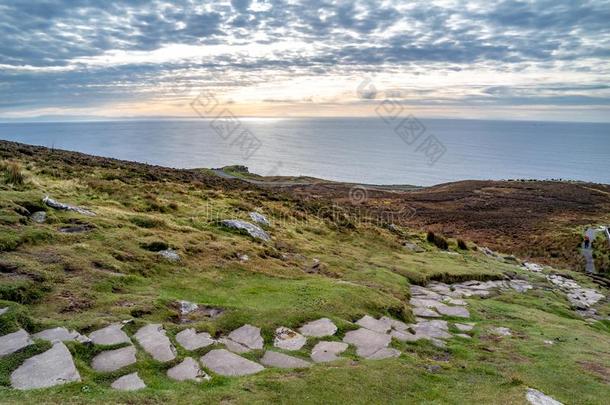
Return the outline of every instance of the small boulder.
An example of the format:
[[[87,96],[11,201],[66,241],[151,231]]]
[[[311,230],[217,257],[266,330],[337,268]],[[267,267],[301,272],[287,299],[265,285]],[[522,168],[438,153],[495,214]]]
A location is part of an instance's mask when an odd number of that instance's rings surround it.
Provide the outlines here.
[[[178,381],[191,381],[200,382],[203,380],[209,380],[210,378],[206,373],[202,371],[199,365],[196,360],[190,357],[187,357],[179,364],[171,368],[167,372],[167,376],[171,379]]]
[[[492,333],[499,336],[512,336],[512,333],[510,329],[506,327],[495,327],[490,330],[491,332]]]
[[[563,405],[562,403],[552,398],[537,390],[528,387],[526,394],[526,398],[529,403],[533,405]]]
[[[160,250],[162,251],[157,252],[157,254],[161,256],[163,258],[171,262],[176,262],[181,260],[180,255],[174,250],[170,248],[171,249]]]
[[[268,227],[271,225],[267,218],[264,215],[257,212],[250,212],[249,215],[252,220],[253,221],[261,225]]]
[[[259,364],[249,360],[223,349],[215,349],[204,355],[201,359],[202,364],[208,369],[222,376],[240,376],[254,374],[264,370],[264,367]]]
[[[304,368],[310,367],[311,363],[301,359],[281,353],[271,351],[267,351],[261,359],[261,363],[266,366],[285,369]]]
[[[21,390],[25,390],[50,387],[67,383],[81,380],[78,370],[76,368],[71,354],[65,345],[61,342],[56,342],[52,348],[41,354],[32,357],[28,359],[19,367],[11,373],[10,379],[12,388]]]
[[[114,381],[110,386],[114,389],[124,391],[134,391],[146,388],[146,384],[144,382],[139,376],[137,372],[136,372],[123,376]]]
[[[33,221],[40,224],[45,223],[47,218],[47,215],[45,211],[37,211],[32,214],[30,218]]]
[[[242,231],[244,231],[253,238],[262,240],[263,241],[270,241],[271,237],[261,228],[258,226],[243,220],[223,220],[220,224],[225,227]]]
[[[321,337],[334,335],[337,331],[337,327],[330,319],[326,318],[322,318],[317,320],[310,322],[302,326],[299,330],[300,333],[306,336],[315,337]]]
[[[182,300],[178,302],[180,306],[180,314],[183,316],[187,315],[197,310],[200,307],[195,303],[194,303],[187,301]]]
[[[302,335],[288,328],[284,327],[278,327],[275,332],[274,346],[282,349],[292,351],[301,349],[306,343],[306,338]]]

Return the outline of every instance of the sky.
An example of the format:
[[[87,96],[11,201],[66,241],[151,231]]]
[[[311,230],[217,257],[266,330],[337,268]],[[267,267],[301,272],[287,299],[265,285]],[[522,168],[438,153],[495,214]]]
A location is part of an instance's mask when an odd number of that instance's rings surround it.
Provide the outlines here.
[[[375,116],[377,107],[386,99],[400,104],[417,116],[428,117],[524,120],[610,121],[610,0],[581,0],[479,1],[443,0],[408,1],[252,0],[211,1],[87,0],[0,0],[0,120],[59,118],[197,117],[191,103],[204,97],[238,116],[287,117],[312,116]]]

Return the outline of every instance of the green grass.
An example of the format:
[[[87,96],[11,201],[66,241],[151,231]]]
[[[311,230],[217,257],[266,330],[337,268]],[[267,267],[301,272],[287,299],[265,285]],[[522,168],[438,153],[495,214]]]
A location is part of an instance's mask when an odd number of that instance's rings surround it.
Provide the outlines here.
[[[210,179],[183,181],[151,169],[128,169],[117,163],[91,166],[65,163],[60,159],[47,156],[20,162],[28,168],[28,180],[18,188],[0,182],[0,307],[9,305],[12,311],[0,318],[0,335],[22,328],[32,332],[60,324],[87,333],[116,320],[135,319],[126,329],[131,333],[146,322],[163,322],[171,338],[186,326],[179,323],[176,300],[186,300],[226,310],[218,319],[196,318],[188,325],[218,335],[249,322],[261,328],[268,344],[276,326],[298,327],[301,323],[324,316],[333,319],[339,327],[338,340],[363,314],[413,320],[408,302],[410,284],[424,284],[432,280],[449,282],[496,279],[511,271],[530,278],[538,288],[525,294],[504,294],[496,298],[468,300],[476,325],[473,340],[452,339],[446,352],[426,342],[395,345],[405,352],[398,360],[362,361],[353,356],[341,362],[295,371],[267,370],[255,376],[231,379],[214,376],[213,381],[200,384],[170,382],[164,372],[185,356],[202,356],[207,350],[189,353],[179,349],[180,359],[161,366],[140,350],[138,363],[118,373],[98,374],[90,368],[90,359],[101,349],[69,344],[84,382],[43,390],[20,393],[6,388],[9,375],[26,357],[45,348],[41,343],[0,360],[0,403],[193,403],[290,403],[480,403],[523,403],[525,387],[537,388],[568,404],[601,404],[610,394],[607,376],[610,366],[608,323],[588,324],[574,314],[563,294],[552,292],[543,278],[486,257],[475,250],[462,250],[450,242],[447,252],[425,242],[425,233],[409,229],[410,239],[425,248],[423,253],[414,253],[402,247],[402,237],[375,225],[354,221],[351,228],[313,215],[318,206],[305,206],[284,195],[255,188],[233,188]],[[217,226],[219,218],[248,218],[248,211],[256,209],[266,214],[274,224],[268,229],[275,241],[265,244]],[[26,213],[42,209],[41,200],[45,195],[96,211],[95,218],[49,210],[46,224],[33,224]],[[136,369],[149,387],[137,393],[120,393],[108,389],[112,379]],[[489,337],[488,328],[505,325],[518,333],[514,337],[498,340]],[[90,223],[92,231],[64,235],[57,230],[76,221]],[[178,263],[165,261],[156,252],[170,246],[182,256]],[[584,276],[565,270],[582,285],[591,285]],[[309,272],[315,258],[322,264],[316,272]],[[251,260],[241,263],[236,255],[247,254]],[[606,316],[610,311],[607,303],[599,311]],[[558,341],[553,347],[542,343],[546,339]],[[307,358],[308,350],[301,350],[295,355]],[[255,359],[263,352],[248,354]],[[430,366],[441,366],[432,373]],[[316,344],[310,339],[307,349]]]

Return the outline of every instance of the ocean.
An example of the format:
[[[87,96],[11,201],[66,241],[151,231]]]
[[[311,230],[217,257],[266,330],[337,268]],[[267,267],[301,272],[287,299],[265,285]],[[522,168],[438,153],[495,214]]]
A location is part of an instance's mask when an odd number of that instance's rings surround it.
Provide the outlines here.
[[[466,179],[563,179],[610,183],[610,124],[592,123],[419,119],[408,118],[401,122],[378,118],[227,118],[216,119],[146,120],[46,123],[0,123],[0,139],[82,152],[90,154],[177,168],[213,168],[236,164],[246,165],[252,172],[264,175],[302,175],[340,181],[374,184],[408,184],[425,186]]]

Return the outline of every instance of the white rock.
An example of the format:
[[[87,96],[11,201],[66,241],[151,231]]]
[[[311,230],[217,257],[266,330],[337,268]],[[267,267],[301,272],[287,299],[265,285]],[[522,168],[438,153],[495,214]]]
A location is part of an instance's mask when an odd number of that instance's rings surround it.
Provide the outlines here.
[[[465,332],[470,331],[474,328],[474,324],[454,323],[455,327],[462,332]]]
[[[299,330],[300,333],[306,336],[317,337],[321,337],[334,335],[336,333],[337,329],[336,325],[328,318],[322,318],[317,320],[310,322],[302,326]]]
[[[268,220],[264,215],[257,212],[250,212],[249,215],[252,220],[253,221],[264,226],[270,226],[270,222]]]
[[[205,380],[209,380],[210,378],[206,373],[202,371],[197,361],[191,357],[187,357],[179,364],[171,368],[167,372],[167,376],[171,379],[178,381],[193,381],[200,382],[205,379]]]
[[[201,361],[206,368],[220,375],[227,376],[240,376],[254,374],[264,370],[264,367],[259,364],[249,360],[223,349],[216,349],[211,351],[202,357]]]
[[[32,357],[27,360],[10,375],[11,387],[21,390],[44,388],[81,380],[79,373],[74,364],[71,354],[65,345],[61,342],[56,342],[51,349],[41,354]]]
[[[229,339],[246,347],[250,349],[262,349],[264,344],[263,338],[260,333],[260,328],[247,324],[231,332],[228,336]]]
[[[5,335],[0,337],[0,357],[2,357],[15,352],[34,343],[33,342],[28,334],[25,330],[21,329],[16,332]]]
[[[116,323],[90,333],[89,337],[94,344],[99,345],[113,345],[127,343],[131,343],[131,342],[128,336],[122,329],[124,325]]]
[[[84,336],[73,330],[71,331],[63,327],[57,327],[42,331],[32,335],[32,338],[39,339],[51,342],[58,341],[76,341],[81,343],[85,343],[90,341],[89,337]]]
[[[195,311],[199,308],[197,304],[187,301],[181,300],[180,302],[179,300],[180,308],[180,312],[182,316],[188,315],[189,314]]]
[[[92,368],[97,371],[102,372],[112,372],[132,364],[136,363],[136,350],[134,346],[130,346],[113,350],[104,351],[95,356],[92,360]]]
[[[139,329],[134,336],[135,338],[145,351],[151,355],[154,359],[161,362],[165,362],[173,360],[176,356],[176,350],[171,343],[161,324],[150,324]]]
[[[501,336],[512,336],[512,333],[510,329],[506,327],[496,327],[489,330],[494,334]]]
[[[273,367],[286,369],[299,368],[306,368],[311,366],[311,363],[301,359],[281,353],[270,351],[266,351],[264,355],[260,360],[262,364],[269,367]]]
[[[114,389],[124,391],[134,391],[142,389],[146,387],[145,383],[139,376],[137,372],[136,372],[123,376],[114,381],[110,386]]]
[[[263,229],[256,225],[242,220],[221,220],[221,225],[226,227],[245,231],[247,233],[253,238],[258,239],[265,241],[270,241],[271,237]]]
[[[526,398],[529,403],[533,405],[563,405],[561,402],[557,401],[550,397],[537,390],[531,388],[527,388]]]
[[[312,350],[311,357],[313,361],[317,363],[334,361],[339,359],[338,354],[344,352],[348,347],[348,343],[323,341],[316,344],[316,345]]]
[[[169,261],[174,262],[180,261],[180,255],[174,250],[170,248],[171,249],[162,250],[156,253],[165,259]]]
[[[274,346],[283,349],[292,351],[301,349],[306,343],[306,338],[302,335],[288,328],[284,327],[278,327],[275,332]]]
[[[212,338],[210,334],[206,332],[197,333],[195,329],[191,328],[183,330],[176,335],[176,340],[181,346],[190,351],[195,350],[215,344],[216,340]]]
[[[536,272],[541,272],[543,269],[543,267],[535,263],[528,262],[524,262],[523,265],[524,268],[529,271]]]

